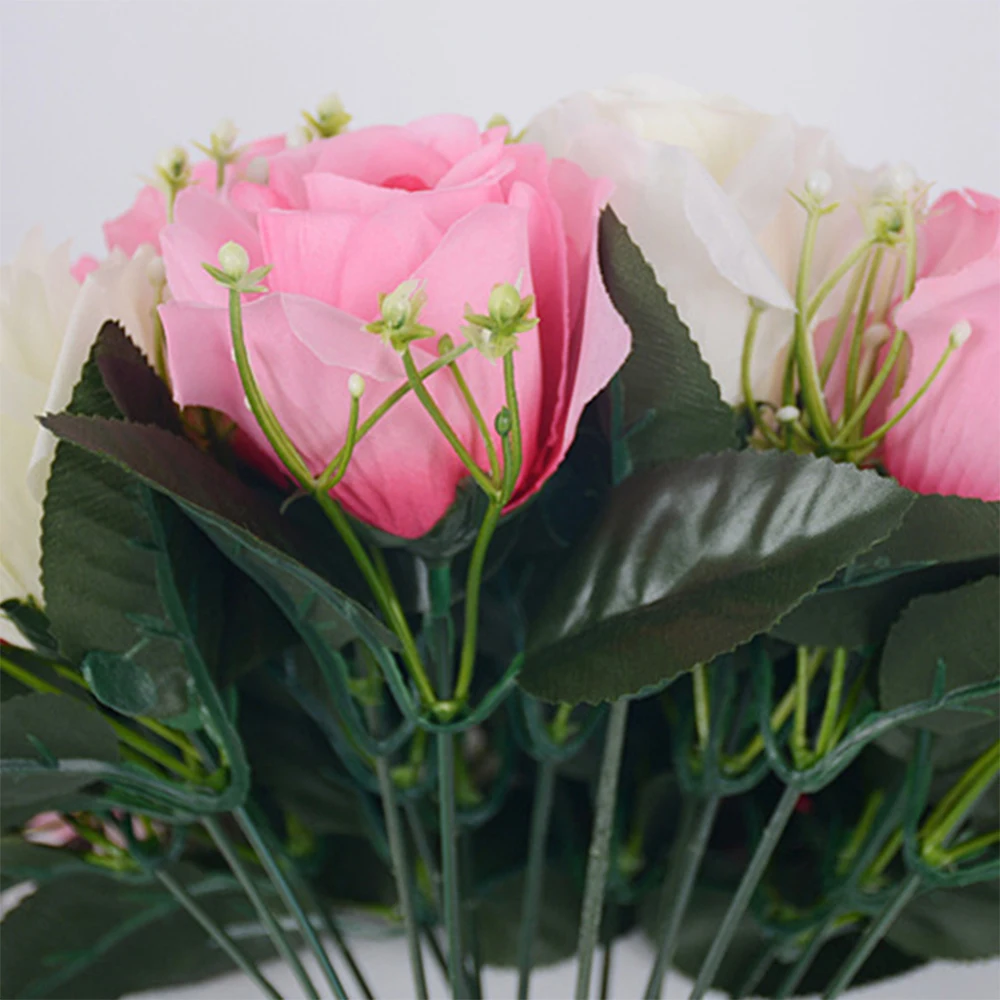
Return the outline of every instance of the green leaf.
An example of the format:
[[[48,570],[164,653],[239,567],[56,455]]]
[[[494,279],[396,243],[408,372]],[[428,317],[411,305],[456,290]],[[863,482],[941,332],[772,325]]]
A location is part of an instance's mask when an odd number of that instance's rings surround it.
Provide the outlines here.
[[[771,627],[780,616],[852,558],[894,529],[913,497],[886,478],[826,459],[747,451],[704,456],[639,473],[616,489],[595,530],[575,553],[529,631],[527,661],[520,680],[529,691],[548,700],[593,702],[636,694],[731,649]]]
[[[6,916],[3,923],[0,992],[5,997],[77,1000],[81,997],[102,1000],[194,982],[234,970],[232,964],[186,911],[158,884],[135,885],[98,874],[80,874],[48,881]],[[273,958],[273,947],[261,929],[246,898],[229,877],[202,874],[186,864],[171,871],[211,915],[236,938],[240,949],[255,961]]]
[[[916,494],[914,503],[904,517],[898,529],[851,565],[849,574],[850,582],[868,579],[873,575],[917,570],[942,563],[969,563],[997,557],[1000,552],[1000,504],[956,496],[926,495]]]
[[[0,792],[5,812],[10,808],[30,805],[35,812],[40,812],[89,784],[87,774],[59,772],[55,766],[60,760],[90,761],[113,763],[118,761],[118,742],[115,733],[103,716],[78,700],[64,695],[32,693],[10,698],[0,705],[0,757],[6,767],[0,777]],[[50,769],[19,772],[8,769],[8,765],[19,760],[53,765]]]
[[[321,635],[327,645],[335,649],[358,637],[396,649],[398,640],[370,611],[325,580],[322,558],[306,541],[297,538],[290,524],[263,498],[189,442],[156,427],[65,415],[46,418],[43,423],[60,437],[105,458],[133,474],[146,485],[176,501],[227,557],[263,588],[299,630],[307,625]]]
[[[94,356],[104,384],[120,413],[129,421],[155,425],[177,434],[182,434],[182,425],[179,412],[166,385],[118,323],[109,320],[103,325],[95,343]]]
[[[609,207],[601,214],[599,248],[602,273],[610,298],[632,332],[634,348],[618,376],[623,393],[623,414],[628,450],[634,464],[640,467],[737,447],[735,414],[721,399],[719,389],[698,348],[636,244],[631,239],[626,228]]]
[[[970,961],[991,958],[1000,954],[1000,883],[994,880],[963,887],[937,890],[919,896],[906,907],[888,931],[888,940],[907,953],[925,959],[940,959],[954,961]]]
[[[63,441],[57,447],[46,494],[42,526],[42,568],[46,610],[64,656],[77,664],[90,654],[120,661],[119,678],[122,683],[131,663],[139,674],[134,687],[151,682],[154,696],[144,702],[143,714],[169,716],[184,712],[188,706],[187,677],[183,651],[170,632],[161,571],[163,554],[158,540],[158,514],[151,495],[126,471]],[[117,408],[102,382],[97,360],[103,342],[96,344],[72,397],[70,412],[118,416]],[[197,561],[200,576],[212,575],[206,546],[188,545],[186,557]],[[124,710],[112,695],[112,707]],[[125,427],[118,419],[107,421]]]
[[[895,574],[863,584],[843,586],[839,580],[821,588],[788,613],[772,630],[773,636],[795,645],[858,648],[881,645],[892,624],[907,604],[918,596],[946,591],[997,573],[1000,566],[995,558],[985,558],[973,562],[947,563]]]
[[[884,711],[899,708],[930,696],[939,662],[946,664],[946,689],[985,682],[1000,677],[1000,652],[996,641],[1000,626],[1000,578],[991,576],[977,582],[943,593],[919,597],[908,605],[890,631],[879,665],[880,702]],[[989,726],[995,733],[997,725],[996,715],[942,710],[920,719],[915,725],[941,735],[965,734],[969,729],[981,725]],[[981,706],[1000,712],[1000,697],[994,697]]]
[[[58,655],[58,644],[50,629],[50,622],[45,612],[36,605],[33,600],[24,601],[14,598],[0,602],[0,608],[14,624],[25,639],[36,651],[50,655]]]
[[[85,656],[81,665],[81,671],[95,697],[104,704],[123,714],[136,716],[149,714],[158,710],[159,696],[158,685],[151,673],[143,666],[135,661],[101,651],[92,651]]]

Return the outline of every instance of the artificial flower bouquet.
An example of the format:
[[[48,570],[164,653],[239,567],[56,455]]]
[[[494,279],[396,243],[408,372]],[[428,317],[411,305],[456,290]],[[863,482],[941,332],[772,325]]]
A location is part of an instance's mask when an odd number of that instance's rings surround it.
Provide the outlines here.
[[[439,962],[453,997],[481,997],[484,966],[516,966],[521,998],[537,965],[576,956],[575,997],[591,997],[621,935],[640,929],[651,943],[647,998],[659,997],[671,966],[694,979],[692,995],[825,996],[941,958],[974,959],[998,953],[998,517],[1000,487],[1000,201],[969,190],[935,196],[911,168],[853,169],[825,133],[653,81],[562,100],[520,131],[446,114],[399,126],[352,127],[340,101],[327,99],[293,133],[246,143],[226,121],[197,150],[164,153],[130,209],[106,224],[107,257],[74,261],[32,236],[3,275],[2,871],[5,885],[34,885],[2,923],[4,997],[112,997],[240,969],[263,995],[278,996],[264,963],[288,962],[304,997],[378,995],[352,944],[363,934],[398,932],[412,971],[412,997],[427,997],[425,962]]]

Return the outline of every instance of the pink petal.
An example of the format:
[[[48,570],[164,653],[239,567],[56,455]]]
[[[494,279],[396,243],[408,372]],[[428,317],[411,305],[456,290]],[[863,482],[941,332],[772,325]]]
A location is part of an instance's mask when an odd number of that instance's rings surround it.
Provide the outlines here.
[[[401,130],[409,138],[414,139],[435,152],[451,163],[456,163],[478,150],[481,144],[480,129],[473,119],[459,115],[443,114],[423,118],[403,126]]]
[[[229,199],[232,205],[244,212],[253,215],[276,209],[287,209],[291,206],[284,197],[269,186],[245,181],[237,181],[229,188]]]
[[[82,283],[87,276],[98,268],[100,264],[98,260],[92,256],[88,255],[83,255],[71,266],[71,273],[73,277],[77,282]]]
[[[357,131],[344,133],[323,142],[316,161],[315,170],[322,172],[329,172],[370,183],[413,190],[412,180],[424,189],[433,187],[452,165],[446,158],[424,144],[409,137],[404,129],[392,126],[376,126]]]
[[[1000,315],[1000,255],[994,252],[956,274],[922,279],[911,298],[897,309],[895,322],[909,334],[913,355],[903,391],[889,408],[889,416],[895,415],[931,372],[947,346],[950,332],[961,319],[971,323],[972,337],[951,357],[929,391],[885,438],[883,460],[888,471],[904,485],[920,493],[954,494],[988,500],[1000,500]]]
[[[930,208],[927,220],[920,228],[919,237],[920,258],[919,271],[920,276],[952,274],[987,254],[996,245],[1000,231],[1000,199],[972,191],[951,191],[939,198]]]
[[[379,211],[394,202],[407,197],[407,193],[398,189],[385,188],[364,181],[325,172],[315,172],[304,175],[303,180],[309,208],[313,210],[345,212],[366,215]]]
[[[226,203],[203,187],[185,189],[178,196],[175,207],[175,223],[166,227],[162,235],[162,249],[169,287],[174,299],[222,305],[228,301],[228,291],[204,270],[202,263],[217,265],[219,248],[227,242],[234,241],[242,245],[249,255],[252,269],[261,266],[264,262],[257,233],[240,210]]]
[[[139,193],[131,208],[121,215],[105,223],[103,228],[106,244],[109,251],[119,247],[130,257],[141,244],[150,244],[160,251],[160,232],[166,224],[166,208],[164,194],[151,186],[145,186]]]

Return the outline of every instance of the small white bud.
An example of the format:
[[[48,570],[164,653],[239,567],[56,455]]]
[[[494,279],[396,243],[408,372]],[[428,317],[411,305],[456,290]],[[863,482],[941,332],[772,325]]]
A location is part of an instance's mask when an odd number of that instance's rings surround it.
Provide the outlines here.
[[[956,348],[960,347],[968,340],[972,333],[972,329],[971,325],[968,321],[963,319],[956,323],[950,332],[950,342],[952,346]]]
[[[338,94],[336,93],[330,93],[320,100],[317,106],[317,114],[322,119],[327,119],[332,118],[345,112],[345,108]]]
[[[877,322],[870,325],[865,331],[863,337],[864,346],[870,349],[876,349],[889,340],[892,336],[892,330],[886,324]]]
[[[876,199],[895,201],[902,200],[917,186],[918,178],[911,165],[901,162],[886,168],[881,174],[872,193]]]
[[[286,144],[288,148],[299,148],[308,144],[312,138],[312,134],[309,129],[304,126],[296,126],[287,133],[286,138]]]
[[[215,143],[224,148],[231,148],[235,143],[238,134],[238,130],[232,120],[228,119],[222,119],[216,126],[211,135]]]
[[[163,258],[159,256],[155,256],[148,263],[146,269],[146,277],[149,282],[154,288],[158,288],[163,285],[166,279],[165,268]]]
[[[161,152],[157,159],[157,166],[170,177],[176,178],[181,176],[187,168],[189,160],[187,152],[181,146],[175,146]]]
[[[488,302],[488,311],[491,318],[502,324],[517,321],[522,308],[522,299],[516,287],[508,283],[496,284],[490,294]]]
[[[791,405],[787,405],[778,409],[775,414],[777,420],[781,423],[791,423],[797,421],[801,416],[801,412],[798,407]]]
[[[237,280],[243,277],[248,271],[250,264],[248,253],[242,246],[230,240],[220,248],[218,257],[220,267],[229,277]]]
[[[805,188],[810,197],[821,203],[831,192],[833,185],[833,180],[829,173],[821,169],[815,169],[807,177],[805,183]]]
[[[269,163],[267,159],[261,155],[250,160],[246,168],[246,176],[247,180],[254,184],[267,185],[269,181]]]
[[[364,394],[366,386],[365,380],[361,374],[355,372],[350,375],[347,382],[349,392],[354,399],[360,399]]]

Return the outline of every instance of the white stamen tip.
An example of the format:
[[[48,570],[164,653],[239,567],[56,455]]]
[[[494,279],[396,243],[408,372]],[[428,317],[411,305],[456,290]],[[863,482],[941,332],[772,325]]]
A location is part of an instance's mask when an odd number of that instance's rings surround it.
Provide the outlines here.
[[[155,288],[159,288],[166,280],[165,267],[162,256],[155,256],[149,262],[146,268],[146,277],[150,284]]]
[[[813,198],[818,201],[822,201],[831,193],[833,182],[831,175],[824,170],[818,169],[811,172],[806,179],[805,186],[807,193]]]
[[[253,412],[251,404],[248,398],[244,395],[243,402],[245,407],[248,411]]]
[[[360,374],[355,372],[350,375],[347,382],[349,392],[353,398],[360,399],[364,394],[366,386],[365,379]]]
[[[802,414],[799,408],[793,405],[787,405],[778,409],[775,415],[777,420],[781,423],[790,423],[798,420]]]
[[[250,160],[246,168],[246,179],[252,183],[263,185],[269,184],[269,162],[265,157],[259,156]]]
[[[961,346],[968,340],[972,333],[972,329],[971,325],[968,321],[963,319],[956,323],[950,332],[950,342],[956,348]]]

